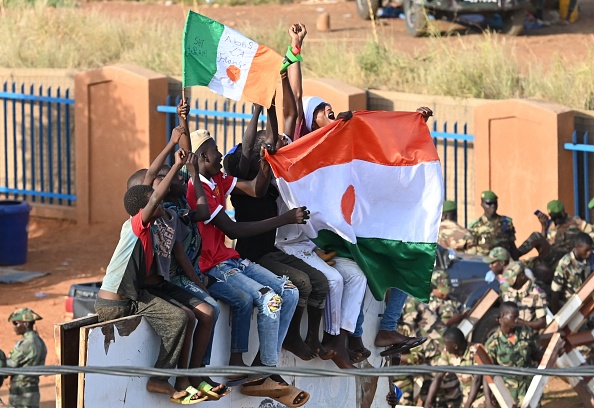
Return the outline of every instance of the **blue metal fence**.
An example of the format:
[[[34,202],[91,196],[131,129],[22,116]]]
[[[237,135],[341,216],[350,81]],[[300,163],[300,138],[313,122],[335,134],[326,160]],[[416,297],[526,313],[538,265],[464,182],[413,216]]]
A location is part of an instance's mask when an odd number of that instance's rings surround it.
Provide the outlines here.
[[[579,216],[590,223],[590,212],[588,208],[588,203],[591,198],[589,179],[589,162],[591,158],[590,154],[594,152],[594,145],[589,143],[589,134],[587,131],[583,133],[582,137],[580,138],[577,131],[574,131],[572,137],[572,143],[565,143],[564,148],[572,152],[573,158],[573,179],[574,201],[574,214]]]
[[[445,199],[451,199],[459,203],[459,214],[464,213],[464,225],[468,225],[469,152],[470,146],[474,141],[474,136],[467,134],[467,125],[455,123],[451,126],[446,122],[440,125],[435,121],[431,134],[441,157],[444,176],[444,189],[446,193]],[[204,128],[208,129],[223,153],[233,146],[240,142],[246,125],[251,118],[251,104],[227,101],[222,102],[210,102],[206,99],[192,102],[189,125],[193,129]],[[166,141],[169,141],[171,130],[179,124],[176,112],[176,106],[181,98],[168,97],[165,104],[157,107],[157,111],[167,113]],[[260,127],[264,129],[266,116],[260,115]]]
[[[4,164],[0,170],[0,191],[6,198],[25,199],[40,203],[72,206],[76,198],[74,191],[74,166],[73,111],[74,99],[70,99],[70,90],[58,88],[54,92],[51,87],[36,86],[5,82],[0,93],[2,134],[0,149]]]

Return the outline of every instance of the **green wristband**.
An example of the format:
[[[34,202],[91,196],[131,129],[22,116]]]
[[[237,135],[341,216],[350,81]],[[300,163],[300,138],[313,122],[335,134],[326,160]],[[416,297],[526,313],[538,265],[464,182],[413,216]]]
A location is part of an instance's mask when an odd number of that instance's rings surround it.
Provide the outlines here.
[[[295,62],[302,62],[303,58],[300,53],[296,55],[292,53],[292,46],[288,46],[288,48],[282,63],[280,73],[285,72],[289,65],[290,65]]]

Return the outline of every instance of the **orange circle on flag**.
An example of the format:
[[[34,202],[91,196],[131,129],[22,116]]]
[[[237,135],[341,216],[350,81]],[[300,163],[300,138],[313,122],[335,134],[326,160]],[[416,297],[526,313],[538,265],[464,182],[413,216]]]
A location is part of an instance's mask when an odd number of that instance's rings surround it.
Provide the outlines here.
[[[240,69],[234,65],[230,65],[226,70],[226,73],[228,77],[232,82],[236,82],[240,79],[241,73]]]
[[[355,190],[353,185],[349,185],[342,197],[341,202],[341,208],[343,216],[348,224],[352,226],[352,214],[354,210],[356,196],[355,198]]]

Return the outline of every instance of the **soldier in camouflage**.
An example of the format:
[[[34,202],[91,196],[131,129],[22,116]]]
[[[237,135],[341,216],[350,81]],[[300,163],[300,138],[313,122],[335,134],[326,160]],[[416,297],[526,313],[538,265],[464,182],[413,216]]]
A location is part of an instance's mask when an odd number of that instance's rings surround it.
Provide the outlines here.
[[[555,314],[559,311],[560,307],[576,292],[591,273],[590,263],[589,262],[592,251],[593,240],[588,234],[581,232],[576,235],[574,249],[564,256],[559,262],[555,271],[551,288],[551,294],[550,309]]]
[[[22,339],[16,343],[7,360],[7,366],[15,368],[44,365],[47,353],[47,349],[45,343],[34,329],[35,321],[43,319],[38,314],[28,308],[21,308],[16,310],[9,316],[8,321],[12,322],[14,330],[17,335],[22,335]],[[25,375],[12,375],[10,380],[9,401],[10,406],[16,408],[22,408],[39,407],[40,403],[39,382],[39,376]]]
[[[497,214],[498,202],[498,198],[496,194],[491,191],[483,191],[481,195],[481,206],[485,213],[479,218],[471,222],[469,226],[469,231],[473,234],[475,246],[468,251],[470,253],[476,253],[482,255],[487,255],[492,248],[499,247],[503,247],[508,251],[513,259],[517,259],[519,255],[515,243],[515,229],[511,218]]]
[[[453,201],[446,200],[443,204],[442,216],[439,230],[438,241],[437,241],[441,246],[452,249],[456,251],[464,251],[468,250],[474,246],[474,240],[472,234],[466,229],[457,223],[457,204]]]
[[[566,212],[563,203],[558,200],[552,200],[547,205],[547,209],[549,213],[549,217],[542,213],[538,213],[538,219],[541,225],[541,231],[532,233],[530,236],[518,249],[521,256],[536,248],[538,252],[538,259],[532,258],[528,261],[536,270],[536,265],[542,264],[547,266],[549,271],[554,271],[559,261],[562,257],[573,249],[574,244],[574,240],[578,233],[585,232],[594,239],[594,227],[590,224],[576,216],[571,218]]]
[[[539,362],[543,354],[539,348],[532,331],[529,327],[517,324],[519,314],[519,310],[517,304],[513,302],[505,302],[500,306],[499,323],[499,327],[488,339],[485,344],[485,348],[494,364],[509,367],[528,367],[532,366],[534,362]],[[507,387],[518,406],[520,406],[527,390],[531,377],[519,376],[502,376]],[[490,391],[487,386],[484,391],[486,398],[492,400]]]
[[[438,373],[433,380],[429,389],[425,403],[425,408],[450,408],[461,407],[464,400],[464,406],[470,408],[473,404],[478,394],[482,380],[482,376],[475,376],[468,374],[446,373]],[[443,336],[444,342],[444,346],[439,356],[433,364],[437,366],[469,366],[474,364],[474,355],[476,352],[476,346],[468,343],[463,333],[457,327],[450,327],[445,332]]]
[[[509,264],[505,269],[503,275],[506,282],[500,286],[500,297],[503,302],[510,301],[516,303],[519,309],[519,318],[516,324],[527,326],[536,332],[546,327],[546,310],[548,306],[548,302],[544,291],[526,276],[524,265],[520,262],[515,261]]]
[[[510,255],[508,251],[504,248],[500,247],[494,247],[489,253],[487,257],[483,258],[484,262],[489,264],[489,271],[485,275],[485,281],[490,283],[496,281],[500,283],[504,280],[502,275],[505,268],[510,262]]]
[[[451,291],[451,282],[449,276],[445,270],[435,270],[432,275],[431,284],[432,291],[429,300],[428,305],[431,310],[436,313],[440,320],[448,327],[454,326],[461,322],[464,317],[463,308],[462,304],[457,300],[450,297],[449,295]]]

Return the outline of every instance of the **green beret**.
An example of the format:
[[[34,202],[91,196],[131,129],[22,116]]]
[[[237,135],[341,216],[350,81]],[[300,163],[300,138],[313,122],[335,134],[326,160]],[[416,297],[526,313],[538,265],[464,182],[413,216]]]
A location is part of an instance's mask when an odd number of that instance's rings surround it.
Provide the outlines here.
[[[10,315],[8,319],[9,322],[18,321],[23,321],[30,322],[43,319],[42,317],[29,308],[19,308]]]
[[[559,214],[564,212],[564,206],[562,202],[558,200],[551,200],[547,205],[547,209],[550,214]]]
[[[446,212],[456,211],[457,210],[457,206],[456,202],[450,200],[446,200],[443,204],[443,210],[444,214]]]
[[[594,198],[593,198],[589,201],[588,206],[589,207],[587,208],[592,209],[594,208]]]
[[[431,282],[432,285],[445,295],[449,294],[451,291],[451,282],[449,276],[446,271],[442,270],[435,270],[432,275]]]
[[[488,191],[483,191],[481,194],[481,199],[484,200],[497,200],[498,198],[498,197],[493,191],[487,190]]]

